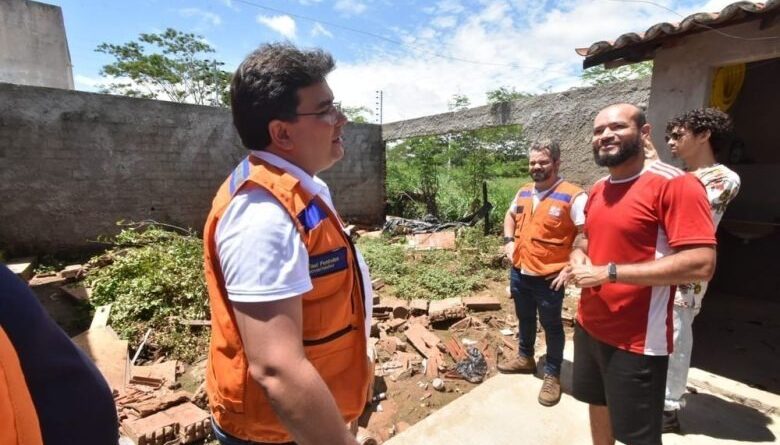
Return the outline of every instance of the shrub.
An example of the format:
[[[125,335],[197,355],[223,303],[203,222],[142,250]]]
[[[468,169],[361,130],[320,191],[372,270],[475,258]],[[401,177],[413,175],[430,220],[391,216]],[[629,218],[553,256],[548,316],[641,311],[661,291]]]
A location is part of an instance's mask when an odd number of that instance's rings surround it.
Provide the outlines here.
[[[203,272],[203,254],[202,241],[191,232],[179,233],[164,229],[160,226],[140,224],[124,229],[110,241],[115,246],[105,254],[90,261],[94,266],[105,261],[106,256],[113,260],[110,264],[91,269],[86,279],[93,292],[90,301],[94,306],[112,304],[110,324],[122,337],[129,340],[133,348],[137,347],[148,327],[153,329],[148,345],[148,353],[156,355],[163,354],[186,361],[193,361],[205,353],[209,334],[208,329],[181,325],[180,319],[205,319],[209,317],[208,299]]]

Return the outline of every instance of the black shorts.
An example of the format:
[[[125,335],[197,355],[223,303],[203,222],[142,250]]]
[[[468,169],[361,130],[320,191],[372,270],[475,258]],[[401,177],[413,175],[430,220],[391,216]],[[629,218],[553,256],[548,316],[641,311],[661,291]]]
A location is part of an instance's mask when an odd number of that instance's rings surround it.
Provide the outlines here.
[[[651,356],[629,352],[604,343],[592,337],[578,324],[575,326],[574,343],[573,380],[573,396],[578,400],[593,405],[607,405],[615,439],[623,443],[634,445],[661,445],[661,440],[666,378],[668,365],[668,356]]]

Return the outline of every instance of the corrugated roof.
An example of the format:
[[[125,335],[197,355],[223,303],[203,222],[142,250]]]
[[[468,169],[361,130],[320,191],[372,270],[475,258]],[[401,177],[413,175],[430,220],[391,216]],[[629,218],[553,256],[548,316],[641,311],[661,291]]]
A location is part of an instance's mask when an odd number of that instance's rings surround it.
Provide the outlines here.
[[[590,47],[575,49],[578,54],[585,57],[582,67],[586,68],[613,61],[628,63],[633,63],[652,59],[656,49],[669,39],[704,31],[754,20],[762,20],[762,27],[771,25],[771,21],[775,19],[780,13],[780,0],[770,0],[765,3],[756,3],[745,1],[733,3],[723,8],[720,12],[708,13],[698,13],[690,15],[680,22],[675,24],[664,22],[653,25],[643,33],[627,33],[620,36],[613,42],[601,41],[593,43]]]

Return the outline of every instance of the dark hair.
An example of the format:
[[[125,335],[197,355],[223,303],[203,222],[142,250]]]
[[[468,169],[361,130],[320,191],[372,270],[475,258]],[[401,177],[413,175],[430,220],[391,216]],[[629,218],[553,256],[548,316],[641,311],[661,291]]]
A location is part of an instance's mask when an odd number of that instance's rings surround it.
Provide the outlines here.
[[[558,142],[554,140],[540,140],[542,141],[533,142],[530,147],[529,151],[547,152],[554,162],[558,161],[560,158],[560,147]]]
[[[669,121],[666,127],[666,135],[669,136],[675,127],[681,127],[693,132],[696,135],[700,134],[705,131],[710,130],[710,135],[709,142],[714,155],[729,148],[733,140],[734,134],[733,124],[730,117],[726,113],[715,108],[702,108],[692,110],[682,114]]]
[[[293,121],[297,118],[298,90],[322,82],[335,66],[332,56],[321,49],[301,50],[288,43],[264,44],[249,55],[238,67],[232,79],[230,92],[233,123],[245,147],[249,149],[264,150],[271,142],[267,125],[273,120]]]
[[[601,109],[601,111],[614,107],[623,106],[628,106],[634,109],[635,113],[632,118],[638,129],[641,129],[647,122],[644,106],[641,106],[629,103],[615,103]]]

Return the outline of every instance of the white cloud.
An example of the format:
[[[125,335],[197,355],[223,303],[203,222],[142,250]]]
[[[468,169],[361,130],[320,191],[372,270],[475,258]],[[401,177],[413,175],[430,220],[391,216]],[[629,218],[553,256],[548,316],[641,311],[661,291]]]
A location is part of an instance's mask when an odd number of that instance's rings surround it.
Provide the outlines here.
[[[310,35],[314,37],[322,35],[331,38],[333,37],[333,35],[328,29],[324,27],[321,23],[318,22],[313,25]]]
[[[338,11],[347,15],[358,15],[364,12],[367,8],[366,4],[359,0],[337,0],[334,6],[334,10]]]
[[[288,15],[270,16],[258,15],[256,18],[257,22],[266,26],[279,33],[285,37],[292,40],[296,38],[296,23],[294,19]]]
[[[238,11],[238,8],[234,5],[232,0],[218,0],[219,3],[221,3],[227,7],[236,11]]]
[[[446,15],[444,16],[440,16],[436,17],[431,21],[431,25],[438,28],[450,28],[454,27],[457,23],[457,17],[450,15]]]
[[[322,0],[299,0],[299,3],[302,5],[306,6],[322,2]]]
[[[79,74],[74,75],[74,86],[76,90],[83,91],[98,91],[101,85],[108,83],[105,78],[101,77],[90,77],[85,75]]]
[[[667,10],[644,3],[632,3],[607,0],[563,0],[547,3],[546,11],[530,0],[480,0],[479,6],[467,10],[459,0],[442,0],[428,10],[432,19],[415,29],[399,30],[395,38],[406,43],[404,48],[384,46],[378,41],[364,59],[340,63],[328,79],[337,97],[347,106],[364,106],[374,109],[376,89],[384,92],[384,123],[447,111],[447,102],[456,93],[468,95],[474,107],[486,103],[486,92],[505,85],[526,92],[560,91],[584,85],[580,78],[583,59],[573,51],[578,47],[586,47],[599,40],[613,40],[625,32],[642,32],[658,22],[679,22],[682,18]],[[693,5],[688,0],[681,6],[683,0],[657,0],[684,16],[701,11],[718,11],[733,0],[705,0]],[[445,27],[453,21],[458,26]],[[525,16],[530,10],[533,20]]]
[[[186,8],[178,10],[181,16],[188,17],[197,17],[205,22],[209,23],[214,26],[219,26],[222,22],[221,17],[217,14],[196,8]]]

